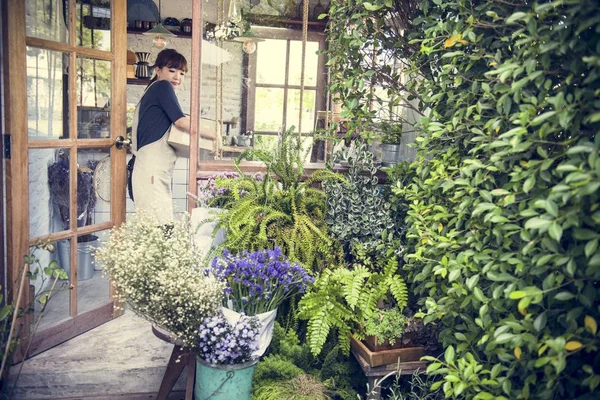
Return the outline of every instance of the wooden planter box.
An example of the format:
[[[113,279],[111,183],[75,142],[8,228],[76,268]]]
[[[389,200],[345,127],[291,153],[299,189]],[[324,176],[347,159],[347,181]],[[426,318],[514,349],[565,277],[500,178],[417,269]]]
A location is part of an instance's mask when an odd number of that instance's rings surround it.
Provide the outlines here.
[[[376,336],[366,335],[364,341],[364,342],[369,349],[374,352],[385,350],[391,350],[401,348],[403,347],[402,343],[401,338],[397,339],[392,346],[387,340],[381,342]]]
[[[396,364],[399,362],[419,361],[421,357],[425,355],[425,349],[422,347],[415,347],[401,348],[377,351],[372,351],[361,341],[351,336],[351,348],[358,354],[372,367],[391,364]]]

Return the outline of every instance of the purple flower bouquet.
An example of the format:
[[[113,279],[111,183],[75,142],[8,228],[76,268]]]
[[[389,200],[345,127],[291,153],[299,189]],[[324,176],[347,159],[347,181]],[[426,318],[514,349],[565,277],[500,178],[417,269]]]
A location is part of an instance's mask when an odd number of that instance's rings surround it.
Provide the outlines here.
[[[241,313],[252,316],[274,310],[286,299],[297,293],[304,293],[308,284],[311,284],[314,280],[297,262],[293,263],[283,256],[280,248],[276,246],[274,250],[261,250],[250,253],[246,251],[236,255],[230,254],[226,249],[222,256],[214,259],[211,264],[213,273],[220,279],[226,282],[226,300],[230,308]]]
[[[224,315],[220,313],[214,316],[205,318],[199,329],[199,339],[198,354],[199,358],[212,365],[221,365],[240,364],[258,359],[254,354],[258,348],[258,340],[261,323],[257,317],[242,316],[233,324],[227,321]]]

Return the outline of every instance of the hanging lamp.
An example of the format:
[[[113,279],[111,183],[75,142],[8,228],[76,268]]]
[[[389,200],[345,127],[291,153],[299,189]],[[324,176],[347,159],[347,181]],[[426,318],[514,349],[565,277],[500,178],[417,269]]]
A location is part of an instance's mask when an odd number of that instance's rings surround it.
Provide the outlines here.
[[[231,39],[232,41],[241,42],[243,43],[242,50],[247,54],[251,54],[255,52],[257,47],[257,43],[266,40],[259,37],[255,34],[254,34],[249,27],[242,35],[235,37]]]
[[[151,29],[143,33],[143,35],[154,36],[153,42],[153,46],[156,48],[161,49],[165,48],[168,43],[167,38],[177,36],[171,32],[164,27],[161,22],[161,0],[159,0],[159,4],[158,8],[159,16],[157,24]]]

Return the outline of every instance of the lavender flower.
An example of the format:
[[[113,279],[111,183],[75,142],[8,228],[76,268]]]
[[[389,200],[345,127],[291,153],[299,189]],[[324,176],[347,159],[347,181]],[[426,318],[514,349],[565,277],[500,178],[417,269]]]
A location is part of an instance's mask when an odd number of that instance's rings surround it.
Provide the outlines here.
[[[262,250],[250,253],[246,251],[236,255],[230,254],[226,249],[221,256],[212,260],[210,271],[227,284],[225,291],[233,304],[233,309],[238,312],[242,312],[248,315],[254,315],[275,309],[286,299],[297,293],[304,293],[308,285],[313,283],[314,279],[297,263],[291,263],[283,254],[278,246],[273,250]]]
[[[261,324],[258,317],[252,317],[242,316],[232,327],[221,312],[213,317],[207,317],[199,327],[199,337],[198,354],[200,358],[213,365],[220,364],[238,364],[250,361],[254,359],[252,355],[258,348],[258,343],[259,331]]]

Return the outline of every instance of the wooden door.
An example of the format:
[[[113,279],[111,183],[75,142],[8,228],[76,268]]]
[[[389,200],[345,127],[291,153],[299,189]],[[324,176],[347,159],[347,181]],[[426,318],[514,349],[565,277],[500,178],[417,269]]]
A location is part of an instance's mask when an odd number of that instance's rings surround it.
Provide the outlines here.
[[[34,333],[30,350],[26,356],[31,356],[65,341],[115,317],[111,289],[108,278],[103,276],[100,265],[94,263],[93,248],[107,239],[110,228],[123,222],[125,217],[125,151],[113,145],[119,136],[126,136],[126,0],[5,0],[6,27],[4,64],[5,70],[6,133],[10,136],[10,158],[6,158],[7,283],[9,291],[17,278],[25,256],[39,240],[52,240],[55,244],[55,251],[35,251],[42,267],[55,259],[67,272],[70,279],[56,281],[41,274],[27,282],[22,301],[34,309],[32,317],[26,319],[21,335],[23,339]],[[34,299],[54,286],[55,290],[45,309]]]

